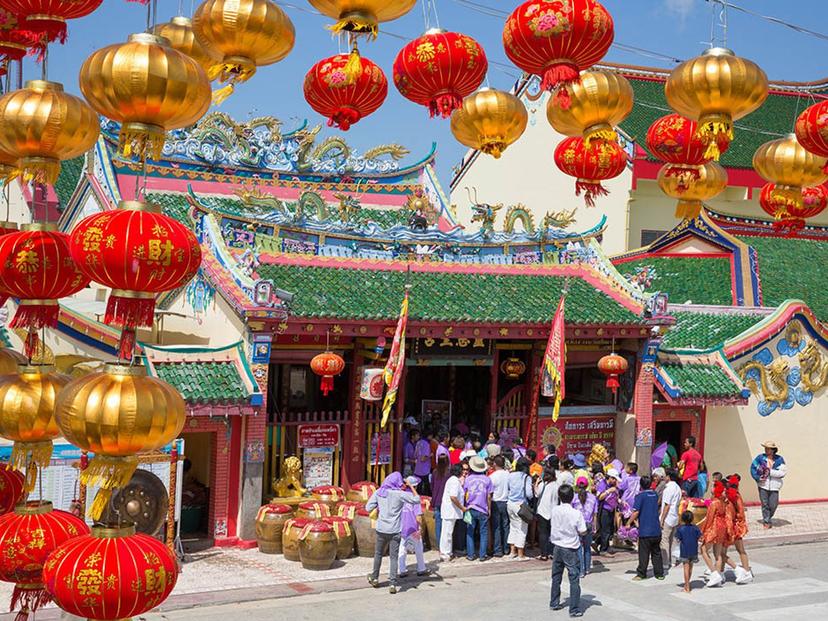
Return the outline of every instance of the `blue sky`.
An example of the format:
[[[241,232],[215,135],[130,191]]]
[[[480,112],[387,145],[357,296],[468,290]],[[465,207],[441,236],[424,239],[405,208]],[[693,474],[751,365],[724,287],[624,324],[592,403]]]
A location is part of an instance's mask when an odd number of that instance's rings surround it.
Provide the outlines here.
[[[306,0],[290,0],[281,4],[297,28],[297,44],[290,56],[280,63],[263,68],[219,108],[238,119],[268,114],[281,119],[289,129],[304,117],[315,123],[323,121],[303,100],[302,83],[305,73],[318,59],[338,52],[338,44],[324,27],[329,21],[313,13]],[[616,22],[616,42],[681,59],[691,57],[705,48],[710,37],[711,5],[704,0],[603,0]],[[814,80],[828,76],[828,41],[805,35],[730,9],[728,16],[728,47],[762,65],[772,79]],[[429,119],[426,110],[402,98],[392,84],[386,104],[378,112],[355,125],[345,136],[351,145],[362,150],[380,143],[402,143],[412,151],[410,158],[420,157],[429,151],[432,142],[438,142],[438,173],[447,188],[452,169],[466,150],[454,141],[447,121]],[[77,72],[85,57],[99,47],[125,40],[129,33],[144,30],[145,10],[139,5],[121,0],[104,0],[102,7],[91,16],[70,23],[69,40],[65,46],[53,45],[50,52],[49,78],[63,82],[69,91],[78,92]],[[441,27],[473,35],[485,48],[490,60],[509,65],[500,42],[504,18],[473,10],[464,0],[435,0]],[[828,30],[825,19],[826,0],[732,0],[735,4],[817,30]],[[382,66],[390,81],[393,59],[405,42],[391,34],[413,39],[424,31],[424,19],[419,0],[417,7],[403,19],[381,26],[390,34],[361,47],[362,53]],[[671,61],[660,57],[653,58],[613,48],[606,59],[620,63],[667,67]],[[508,89],[520,73],[514,68],[490,67],[489,80],[492,87]],[[498,12],[509,12],[520,3],[516,0],[470,0]],[[163,21],[178,13],[179,0],[159,0],[159,18]],[[39,77],[40,71],[27,61],[25,79]],[[183,0],[186,15],[190,13],[191,0]]]

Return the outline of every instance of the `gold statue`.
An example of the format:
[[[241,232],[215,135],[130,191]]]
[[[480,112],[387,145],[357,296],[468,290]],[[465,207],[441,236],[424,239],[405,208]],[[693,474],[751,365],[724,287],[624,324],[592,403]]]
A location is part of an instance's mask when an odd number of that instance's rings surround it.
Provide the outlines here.
[[[274,483],[273,488],[276,496],[281,498],[296,497],[300,497],[306,494],[306,490],[302,485],[301,479],[302,467],[301,461],[296,456],[291,456],[286,459],[284,463],[284,474]]]

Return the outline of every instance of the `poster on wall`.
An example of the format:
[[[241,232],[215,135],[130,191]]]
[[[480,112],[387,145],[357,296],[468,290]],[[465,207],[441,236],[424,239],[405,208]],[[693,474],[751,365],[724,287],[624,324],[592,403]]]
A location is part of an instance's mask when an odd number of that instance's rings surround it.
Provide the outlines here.
[[[307,425],[300,425],[298,428],[298,443],[299,447],[304,449],[323,448],[329,448],[338,446],[339,442],[339,426],[335,424],[311,424]]]
[[[566,416],[562,415],[557,421],[553,421],[551,417],[540,418],[538,422],[538,431],[541,446],[554,445],[557,449],[558,456],[563,457],[580,453],[588,456],[593,445],[599,443],[603,445],[613,454],[615,450],[615,415],[584,415]]]
[[[370,444],[370,453],[369,464],[374,465],[383,465],[391,463],[392,449],[391,432],[373,433]]]
[[[305,449],[303,453],[303,467],[304,485],[309,489],[319,486],[334,484],[333,483],[334,448],[330,447],[318,447],[320,448]]]

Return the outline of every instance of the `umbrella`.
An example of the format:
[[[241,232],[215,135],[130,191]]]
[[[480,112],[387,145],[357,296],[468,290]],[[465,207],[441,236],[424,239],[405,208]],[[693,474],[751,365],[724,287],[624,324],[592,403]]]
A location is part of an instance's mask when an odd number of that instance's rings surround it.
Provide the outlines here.
[[[651,461],[651,470],[661,466],[663,459],[667,452],[668,443],[664,442],[656,447],[652,452]]]

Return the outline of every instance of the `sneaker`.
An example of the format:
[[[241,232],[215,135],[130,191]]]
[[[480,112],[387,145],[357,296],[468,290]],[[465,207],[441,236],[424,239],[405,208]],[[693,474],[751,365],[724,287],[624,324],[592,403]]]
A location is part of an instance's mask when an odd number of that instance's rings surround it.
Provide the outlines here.
[[[409,574],[408,571],[404,571],[406,572],[402,572],[398,573],[398,578],[404,578],[408,577]]]
[[[632,581],[639,582],[645,580],[646,578],[639,575],[637,575],[632,578]]]
[[[449,562],[451,561],[451,557],[449,556],[441,555],[439,560],[443,563]]]
[[[389,587],[389,593],[392,594],[396,594],[398,591],[397,585],[393,584],[392,583]]]
[[[379,581],[376,577],[375,579],[370,573],[367,577],[367,579],[370,585],[374,588],[378,588],[380,585]]]
[[[568,616],[575,618],[578,618],[583,617],[583,612],[579,610],[577,610],[573,612]]]
[[[655,576],[656,580],[663,581],[665,580],[665,576],[663,575],[661,576]]]
[[[560,604],[558,605],[550,606],[550,609],[554,611],[558,611],[564,609],[565,606]]]
[[[426,569],[427,570],[419,571],[417,572],[417,576],[420,577],[425,577],[430,575],[431,574],[430,570]]]
[[[484,556],[479,558],[479,561],[482,562],[488,561],[490,557],[488,556]]]
[[[741,568],[736,568],[742,570],[740,576],[738,573],[735,581],[737,585],[751,584],[754,580],[754,576],[752,571]]]
[[[710,573],[709,579],[706,586],[709,587],[721,587],[724,583],[724,578],[722,574],[716,571]]]
[[[709,569],[705,569],[703,573],[703,578],[706,580],[710,578],[711,572]]]

